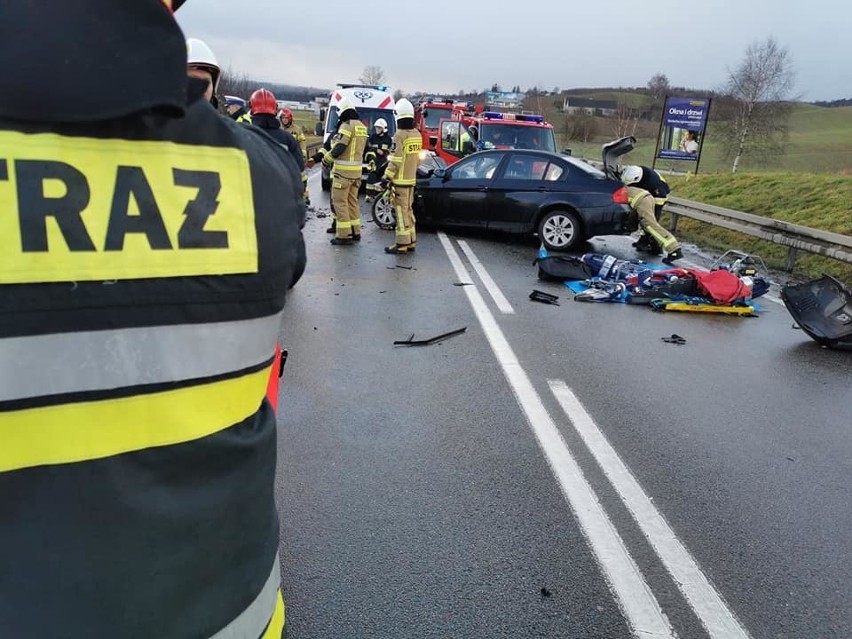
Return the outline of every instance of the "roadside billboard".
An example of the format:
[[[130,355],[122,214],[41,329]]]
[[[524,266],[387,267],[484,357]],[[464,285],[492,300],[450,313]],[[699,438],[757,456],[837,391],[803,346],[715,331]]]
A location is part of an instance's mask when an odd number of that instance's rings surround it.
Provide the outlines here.
[[[667,97],[660,125],[660,134],[658,142],[658,151],[655,158],[672,160],[699,161],[710,103],[710,99],[700,99],[684,97]]]

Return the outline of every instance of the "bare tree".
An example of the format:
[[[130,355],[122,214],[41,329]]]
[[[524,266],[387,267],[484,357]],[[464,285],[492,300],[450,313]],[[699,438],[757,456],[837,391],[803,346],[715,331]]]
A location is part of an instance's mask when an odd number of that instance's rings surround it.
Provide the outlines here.
[[[368,85],[382,85],[385,81],[385,72],[379,65],[369,65],[364,68],[361,76],[359,78],[359,82]]]
[[[648,81],[647,85],[649,92],[649,96],[653,103],[656,104],[662,101],[664,97],[668,94],[671,88],[669,81],[666,75],[661,73],[657,73]]]
[[[218,88],[219,95],[229,95],[242,97],[247,100],[255,89],[260,88],[260,83],[250,79],[245,73],[236,71],[230,65],[222,73]]]
[[[790,53],[771,36],[762,42],[754,42],[747,48],[744,59],[734,71],[729,70],[726,88],[727,99],[722,102],[721,114],[726,116],[719,128],[720,136],[724,140],[727,157],[733,157],[732,172],[736,172],[743,156],[750,154],[758,157],[783,151],[783,144],[786,138],[791,96],[795,78]]]
[[[589,142],[594,137],[597,132],[597,121],[595,117],[583,109],[580,109],[566,116],[564,128],[564,133],[569,140],[580,141],[585,144]]]
[[[610,119],[613,133],[615,137],[619,138],[635,134],[639,119],[640,113],[639,109],[631,106],[623,100],[618,100],[617,107],[615,113]]]

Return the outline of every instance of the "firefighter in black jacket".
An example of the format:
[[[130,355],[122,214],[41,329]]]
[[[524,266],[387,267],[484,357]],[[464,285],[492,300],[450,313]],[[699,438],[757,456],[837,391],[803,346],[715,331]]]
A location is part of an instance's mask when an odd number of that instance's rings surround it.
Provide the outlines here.
[[[380,183],[386,168],[393,140],[388,131],[387,123],[383,118],[379,118],[374,125],[374,131],[368,139],[365,161],[370,166],[366,187],[367,192],[366,199],[368,203],[380,195],[382,190]]]
[[[263,130],[281,144],[287,148],[299,167],[300,172],[305,171],[305,161],[299,144],[294,136],[281,127],[281,123],[277,116],[278,107],[274,96],[268,89],[262,88],[255,91],[251,96],[250,101],[251,123]]]
[[[663,209],[671,190],[664,178],[654,169],[642,166],[631,165],[623,168],[621,174],[621,179],[626,185],[640,188],[649,192],[654,198],[654,214],[657,222],[659,222]],[[632,245],[638,250],[646,251],[654,255],[661,253],[663,247],[650,235],[641,229],[639,240]]]
[[[275,508],[276,420],[266,394],[286,291],[304,269],[304,245],[300,229],[304,214],[297,164],[281,146],[256,129],[223,118],[203,96],[209,82],[187,77],[187,46],[165,0],[123,2],[44,0],[2,3],[3,45],[0,52],[4,91],[0,91],[0,201],[4,210],[0,257],[0,505],[0,634],[4,637],[280,637],[285,616],[280,587],[279,526]],[[33,25],[39,25],[39,47],[33,47]]]

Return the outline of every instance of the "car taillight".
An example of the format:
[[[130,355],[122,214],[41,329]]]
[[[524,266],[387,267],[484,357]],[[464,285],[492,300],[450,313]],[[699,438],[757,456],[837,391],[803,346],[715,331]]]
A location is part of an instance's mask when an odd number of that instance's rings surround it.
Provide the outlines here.
[[[628,204],[629,202],[628,189],[624,186],[622,186],[613,193],[613,202],[617,204]]]

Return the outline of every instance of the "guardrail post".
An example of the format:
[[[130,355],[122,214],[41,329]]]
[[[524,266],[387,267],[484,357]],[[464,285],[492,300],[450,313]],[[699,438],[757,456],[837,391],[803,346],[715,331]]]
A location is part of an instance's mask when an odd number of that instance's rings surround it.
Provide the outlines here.
[[[669,211],[671,218],[669,229],[672,233],[676,232],[679,216],[678,214]]]
[[[795,262],[797,257],[797,248],[793,246],[789,247],[785,267],[786,272],[792,272],[795,266]]]

